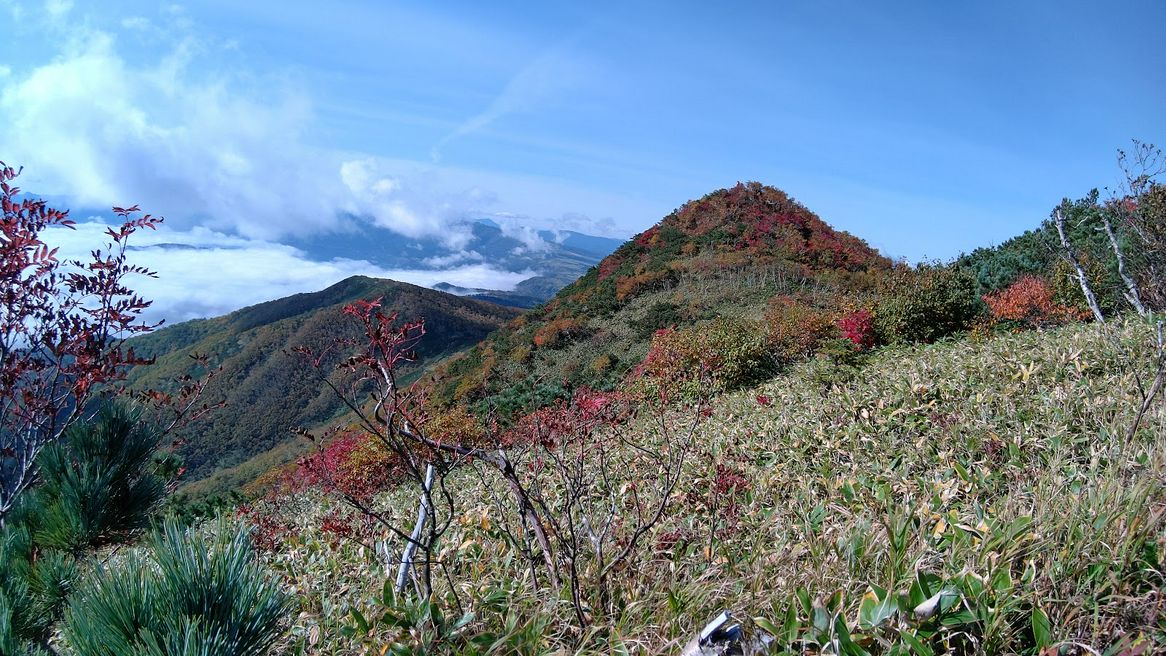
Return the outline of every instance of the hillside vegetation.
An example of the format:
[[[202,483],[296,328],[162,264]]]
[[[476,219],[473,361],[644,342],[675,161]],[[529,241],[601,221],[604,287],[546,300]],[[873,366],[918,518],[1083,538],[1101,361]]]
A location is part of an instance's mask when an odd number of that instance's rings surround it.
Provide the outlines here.
[[[655,331],[671,327],[707,324],[716,319],[743,320],[730,330],[754,334],[761,340],[767,329],[758,323],[775,297],[783,296],[814,309],[837,310],[845,297],[871,291],[892,264],[860,239],[832,228],[780,190],[753,182],[713,192],[676,210],[650,229],[632,239],[546,303],[522,315],[469,351],[439,368],[433,377],[433,401],[447,405],[472,403],[480,415],[495,414],[505,419],[569,396],[572,388],[583,385],[599,389],[612,389],[645,357]]]
[[[292,428],[317,426],[343,412],[342,404],[323,383],[323,375],[290,350],[300,345],[320,349],[336,340],[356,338],[353,326],[339,317],[342,306],[355,300],[380,298],[383,307],[404,317],[426,317],[429,321],[428,336],[418,348],[418,360],[402,373],[406,375],[469,346],[517,314],[516,310],[393,281],[354,276],[320,292],[301,294],[245,308],[222,317],[185,322],[132,340],[138,353],[158,359],[154,365],[137,369],[131,383],[137,387],[164,386],[166,381],[198,370],[191,354],[202,354],[211,366],[223,368],[211,380],[202,398],[207,401],[225,400],[225,406],[179,432],[184,443],[178,450],[187,469],[185,480],[194,482],[299,438],[292,433]],[[296,448],[284,448],[265,463],[268,467],[294,460]],[[335,351],[326,356],[321,371],[326,372],[346,355]]]
[[[273,546],[266,556],[294,590],[312,591],[292,626],[290,650],[334,655],[392,645],[467,653],[547,653],[581,644],[589,654],[620,650],[672,653],[721,608],[775,632],[787,650],[827,653],[1037,653],[1101,653],[1150,653],[1166,647],[1166,612],[1160,596],[1166,535],[1166,408],[1158,401],[1129,441],[1125,436],[1157,359],[1151,328],[1141,320],[1110,327],[1088,325],[878,351],[854,373],[815,358],[764,384],[719,398],[697,436],[698,452],[688,462],[675,507],[643,543],[611,592],[615,611],[594,632],[573,634],[569,608],[554,591],[532,592],[525,558],[498,527],[508,520],[490,500],[504,494],[499,480],[466,467],[447,483],[456,490],[457,512],[438,553],[471,617],[466,626],[443,636],[432,627],[431,608],[399,603],[382,594],[383,566],[371,544],[386,539],[391,550],[401,544],[327,498],[312,495],[252,509]],[[416,490],[403,488],[376,504],[404,525],[415,512]],[[453,597],[445,585],[432,604],[447,617],[459,616]],[[940,607],[931,618],[917,617],[914,607],[940,591]],[[339,627],[352,626],[349,639],[340,638]]]

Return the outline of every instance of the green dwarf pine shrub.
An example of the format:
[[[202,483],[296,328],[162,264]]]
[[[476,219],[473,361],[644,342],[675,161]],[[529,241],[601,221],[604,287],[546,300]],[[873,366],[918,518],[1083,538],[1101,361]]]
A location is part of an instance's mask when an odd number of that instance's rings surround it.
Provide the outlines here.
[[[247,533],[242,529],[231,532],[221,527],[216,537],[209,539],[185,533],[176,522],[168,522],[150,535],[148,557],[132,556],[118,565],[98,572],[72,596],[65,617],[64,633],[74,651],[81,656],[116,654],[130,656],[254,656],[266,653],[278,636],[279,620],[289,611],[288,602],[254,556]]]
[[[78,580],[81,561],[97,547],[126,541],[148,524],[151,511],[156,508],[165,491],[164,481],[153,472],[153,457],[158,439],[132,410],[116,405],[103,409],[94,419],[74,424],[59,440],[43,449],[37,459],[39,484],[21,497],[0,533],[0,570],[4,573],[0,587],[0,655],[40,653]]]
[[[42,484],[30,492],[24,515],[38,546],[54,548],[77,555],[104,545],[122,542],[148,525],[151,512],[157,507],[165,493],[165,481],[153,471],[152,463],[158,444],[158,436],[141,422],[137,412],[120,405],[111,405],[101,411],[94,421],[76,424],[69,429],[62,440],[45,448],[37,459]]]

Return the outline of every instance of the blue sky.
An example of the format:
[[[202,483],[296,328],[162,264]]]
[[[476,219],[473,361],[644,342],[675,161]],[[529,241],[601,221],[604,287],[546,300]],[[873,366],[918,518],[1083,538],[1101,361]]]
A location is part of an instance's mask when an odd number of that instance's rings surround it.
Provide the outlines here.
[[[280,239],[346,229],[345,211],[411,236],[451,235],[464,218],[491,217],[506,223],[624,236],[640,232],[686,200],[745,179],[780,186],[832,224],[864,238],[890,256],[947,258],[1034,227],[1060,199],[1117,182],[1114,152],[1135,138],[1166,146],[1165,3],[1155,0],[1116,2],[860,2],[654,3],[358,2],[304,3],[212,0],[187,4],[0,0],[7,35],[0,52],[0,159],[27,167],[22,186],[77,209],[136,203],[167,218],[172,242],[215,242],[221,257],[280,251]],[[251,296],[229,293],[233,303],[319,286],[317,280],[361,270],[360,263],[313,262],[310,253],[284,249],[285,259],[248,259]],[[176,281],[155,291],[179,300],[185,289]],[[302,260],[302,276],[287,272]]]

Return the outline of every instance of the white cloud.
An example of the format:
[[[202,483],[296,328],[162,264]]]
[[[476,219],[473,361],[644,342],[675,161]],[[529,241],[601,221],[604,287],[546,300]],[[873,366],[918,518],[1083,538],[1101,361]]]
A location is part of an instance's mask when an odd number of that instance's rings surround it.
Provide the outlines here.
[[[131,16],[122,19],[120,22],[121,28],[136,31],[152,31],[155,29],[153,23],[147,18],[140,16]]]
[[[344,161],[340,166],[340,177],[350,195],[342,207],[351,214],[371,218],[376,225],[410,237],[436,237],[451,250],[462,249],[473,236],[463,221],[494,201],[494,197],[472,186],[464,192],[449,191],[453,187],[437,172],[413,166],[404,169],[388,161],[371,157]]]
[[[506,289],[534,273],[497,271],[472,253],[431,263],[432,270],[387,271],[359,261],[319,262],[276,241],[290,235],[303,237],[345,227],[347,213],[410,237],[437,237],[452,251],[464,248],[471,236],[466,221],[514,212],[503,228],[532,248],[543,246],[529,225],[554,225],[564,207],[610,210],[619,206],[627,216],[658,217],[617,194],[601,193],[545,177],[449,167],[316,147],[327,140],[319,132],[310,96],[292,74],[258,74],[249,70],[236,46],[196,35],[186,11],[176,5],[150,18],[111,19],[121,33],[94,30],[66,0],[52,6],[69,26],[67,37],[40,62],[0,63],[0,154],[6,162],[25,168],[20,187],[78,209],[136,204],[169,220],[162,231],[135,236],[136,255],[163,275],[160,281],[146,281],[143,291],[158,302],[154,313],[174,319],[221,313],[239,306],[324,286],[356,272],[430,285],[442,281],[465,286]],[[557,94],[572,65],[557,53],[517,76],[482,116],[448,138],[462,137],[505,114],[543,106]],[[80,230],[63,239],[80,245],[82,256],[103,237]],[[17,17],[22,6],[10,0],[0,0],[0,8]]]
[[[484,259],[481,254],[476,251],[471,250],[469,251],[460,251],[444,256],[436,256],[423,259],[422,262],[425,266],[433,268],[447,268],[453,265],[465,262],[480,262]]]
[[[115,34],[81,29],[53,62],[0,78],[0,152],[9,161],[26,167],[22,185],[41,194],[64,197],[70,204],[91,207],[137,204],[183,227],[199,224],[257,239],[275,239],[289,235],[302,236],[340,228],[342,210],[409,237],[437,237],[452,249],[462,248],[471,236],[464,228],[452,227],[482,212],[497,199],[493,192],[415,163],[403,171],[393,171],[383,159],[319,149],[307,145],[315,125],[309,94],[283,78],[217,72],[204,61],[216,54],[216,46],[188,36],[177,41],[162,57],[147,66],[135,66],[121,56]],[[123,21],[128,29],[148,29],[149,20],[130,17]]]
[[[320,140],[311,96],[292,73],[258,74],[238,64],[241,56],[233,46],[181,26],[190,19],[183,8],[174,4],[154,22],[136,15],[119,20],[124,32],[112,33],[75,25],[42,65],[14,67],[10,74],[0,76],[0,150],[6,161],[26,167],[23,188],[66,199],[71,206],[93,207],[137,204],[184,227],[199,224],[260,239],[310,235],[342,226],[338,212],[348,212],[409,237],[441,237],[452,249],[464,244],[470,235],[451,226],[492,214],[500,206],[546,225],[566,207],[610,210],[628,206],[628,198],[594,192],[547,178],[442,167],[312,146]],[[505,114],[547,107],[586,72],[587,67],[559,48],[515,76],[489,108],[445,139],[462,137]],[[167,39],[143,44],[141,29],[166,32]]]
[[[336,224],[335,210],[343,190],[328,159],[299,143],[311,117],[307,96],[274,81],[262,97],[233,88],[229,75],[199,80],[188,70],[201,45],[185,40],[156,64],[145,68],[133,68],[117,54],[113,35],[92,31],[71,46],[63,56],[24,75],[13,75],[4,81],[0,95],[0,118],[7,128],[0,135],[0,153],[26,167],[25,187],[91,207],[137,204],[186,224],[198,221],[257,238],[307,232]]]
[[[548,250],[551,246],[538,233],[538,229],[528,224],[519,222],[510,217],[493,217],[500,226],[504,235],[522,242],[526,250],[532,252],[540,252]]]
[[[0,7],[7,8],[11,19],[13,23],[18,23],[22,22],[25,15],[24,9],[22,5],[14,0],[0,0]]]
[[[342,259],[325,262],[310,261],[300,250],[281,244],[226,235],[202,228],[175,230],[163,225],[156,231],[142,230],[131,237],[130,261],[156,271],[158,278],[139,277],[128,281],[131,288],[155,302],[147,314],[153,321],[163,317],[170,323],[194,318],[220,315],[245,306],[297,293],[319,290],[353,275],[364,275],[401,281],[428,287],[444,281],[459,286],[511,290],[520,282],[535,275],[533,271],[508,272],[480,263],[433,269],[383,269],[366,261]],[[106,243],[105,224],[92,221],[77,224],[75,230],[56,228],[45,231],[46,242],[60,246],[59,258],[86,259],[90,250]]]

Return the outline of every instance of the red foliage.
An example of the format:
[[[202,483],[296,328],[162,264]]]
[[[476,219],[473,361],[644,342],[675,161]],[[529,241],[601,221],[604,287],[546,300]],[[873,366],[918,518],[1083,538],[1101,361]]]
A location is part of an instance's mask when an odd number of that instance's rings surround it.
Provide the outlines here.
[[[264,512],[244,503],[236,508],[236,517],[244,520],[253,527],[251,535],[252,544],[256,550],[269,552],[274,551],[282,546],[292,529],[288,524],[279,520],[270,513]]]
[[[643,232],[634,239],[635,243],[641,246],[650,247],[656,243],[656,239],[659,229],[659,225],[656,225]]]
[[[352,512],[342,507],[338,507],[331,510],[324,515],[320,522],[320,531],[330,537],[330,541],[334,548],[343,540],[355,540],[363,542],[375,533],[377,528],[374,518],[366,514]]]
[[[613,255],[606,258],[599,264],[597,280],[602,281],[619,269],[623,262],[622,258]]]
[[[769,396],[763,395],[756,395],[756,401],[759,405],[763,406],[768,407],[772,405],[772,400]]]
[[[828,268],[855,271],[871,268],[887,268],[890,263],[861,240],[847,233],[834,230],[806,208],[776,189],[753,182],[710,194],[699,200],[688,203],[665,219],[665,223],[673,225],[692,237],[702,236],[718,229],[728,236],[735,236],[734,248],[763,257],[781,256],[816,268]],[[636,242],[650,246],[654,233],[645,232]]]
[[[284,482],[287,491],[317,487],[326,491],[335,492],[362,502],[383,490],[400,477],[401,472],[392,455],[372,437],[357,431],[349,431],[340,434],[314,453],[299,460],[296,467]]]
[[[1022,322],[1032,326],[1057,325],[1073,321],[1088,321],[1089,313],[1083,310],[1056,303],[1052,286],[1044,279],[1036,276],[1028,275],[1021,278],[1005,289],[983,297],[990,309],[993,319]]]
[[[701,508],[715,517],[723,525],[715,529],[718,533],[733,534],[739,530],[743,507],[739,496],[751,489],[751,484],[741,471],[729,465],[718,462],[712,479],[702,491],[698,489],[690,490],[686,495],[687,502],[694,507]]]
[[[738,492],[743,492],[750,489],[750,484],[743,474],[737,470],[723,464],[716,464],[716,476],[713,487],[713,493],[722,496],[729,495]]]
[[[622,423],[629,417],[632,410],[629,396],[618,392],[599,392],[586,388],[577,389],[569,403],[560,399],[554,405],[540,409],[523,416],[503,435],[502,442],[507,445],[524,444],[539,444],[549,447],[557,445],[567,440],[591,437],[597,429]]]
[[[425,334],[424,319],[397,325],[398,313],[384,314],[381,309],[381,297],[373,301],[357,301],[344,307],[342,313],[357,319],[366,334],[358,344],[363,351],[348,359],[346,365],[353,370],[365,369],[374,378],[381,379],[391,373],[400,363],[414,361],[416,357],[413,347]]]
[[[123,222],[119,228],[107,230],[110,241],[104,249],[92,250],[90,260],[59,261],[56,250],[42,239],[45,229],[74,227],[66,211],[49,208],[44,201],[25,196],[11,183],[21,172],[0,162],[0,288],[0,457],[5,462],[0,488],[0,518],[9,510],[18,494],[31,482],[34,459],[43,446],[57,438],[99,389],[114,393],[130,367],[149,362],[124,345],[125,338],[156,327],[140,321],[140,315],[151,304],[126,286],[125,279],[133,275],[154,276],[153,272],[127,262],[126,254],[129,237],[140,228],[154,229],[163,219],[140,215],[137,207],[113,209]]]
[[[860,309],[844,316],[839,320],[837,325],[844,338],[850,340],[858,350],[867,350],[873,348],[875,344],[875,332],[872,313],[866,309]]]

